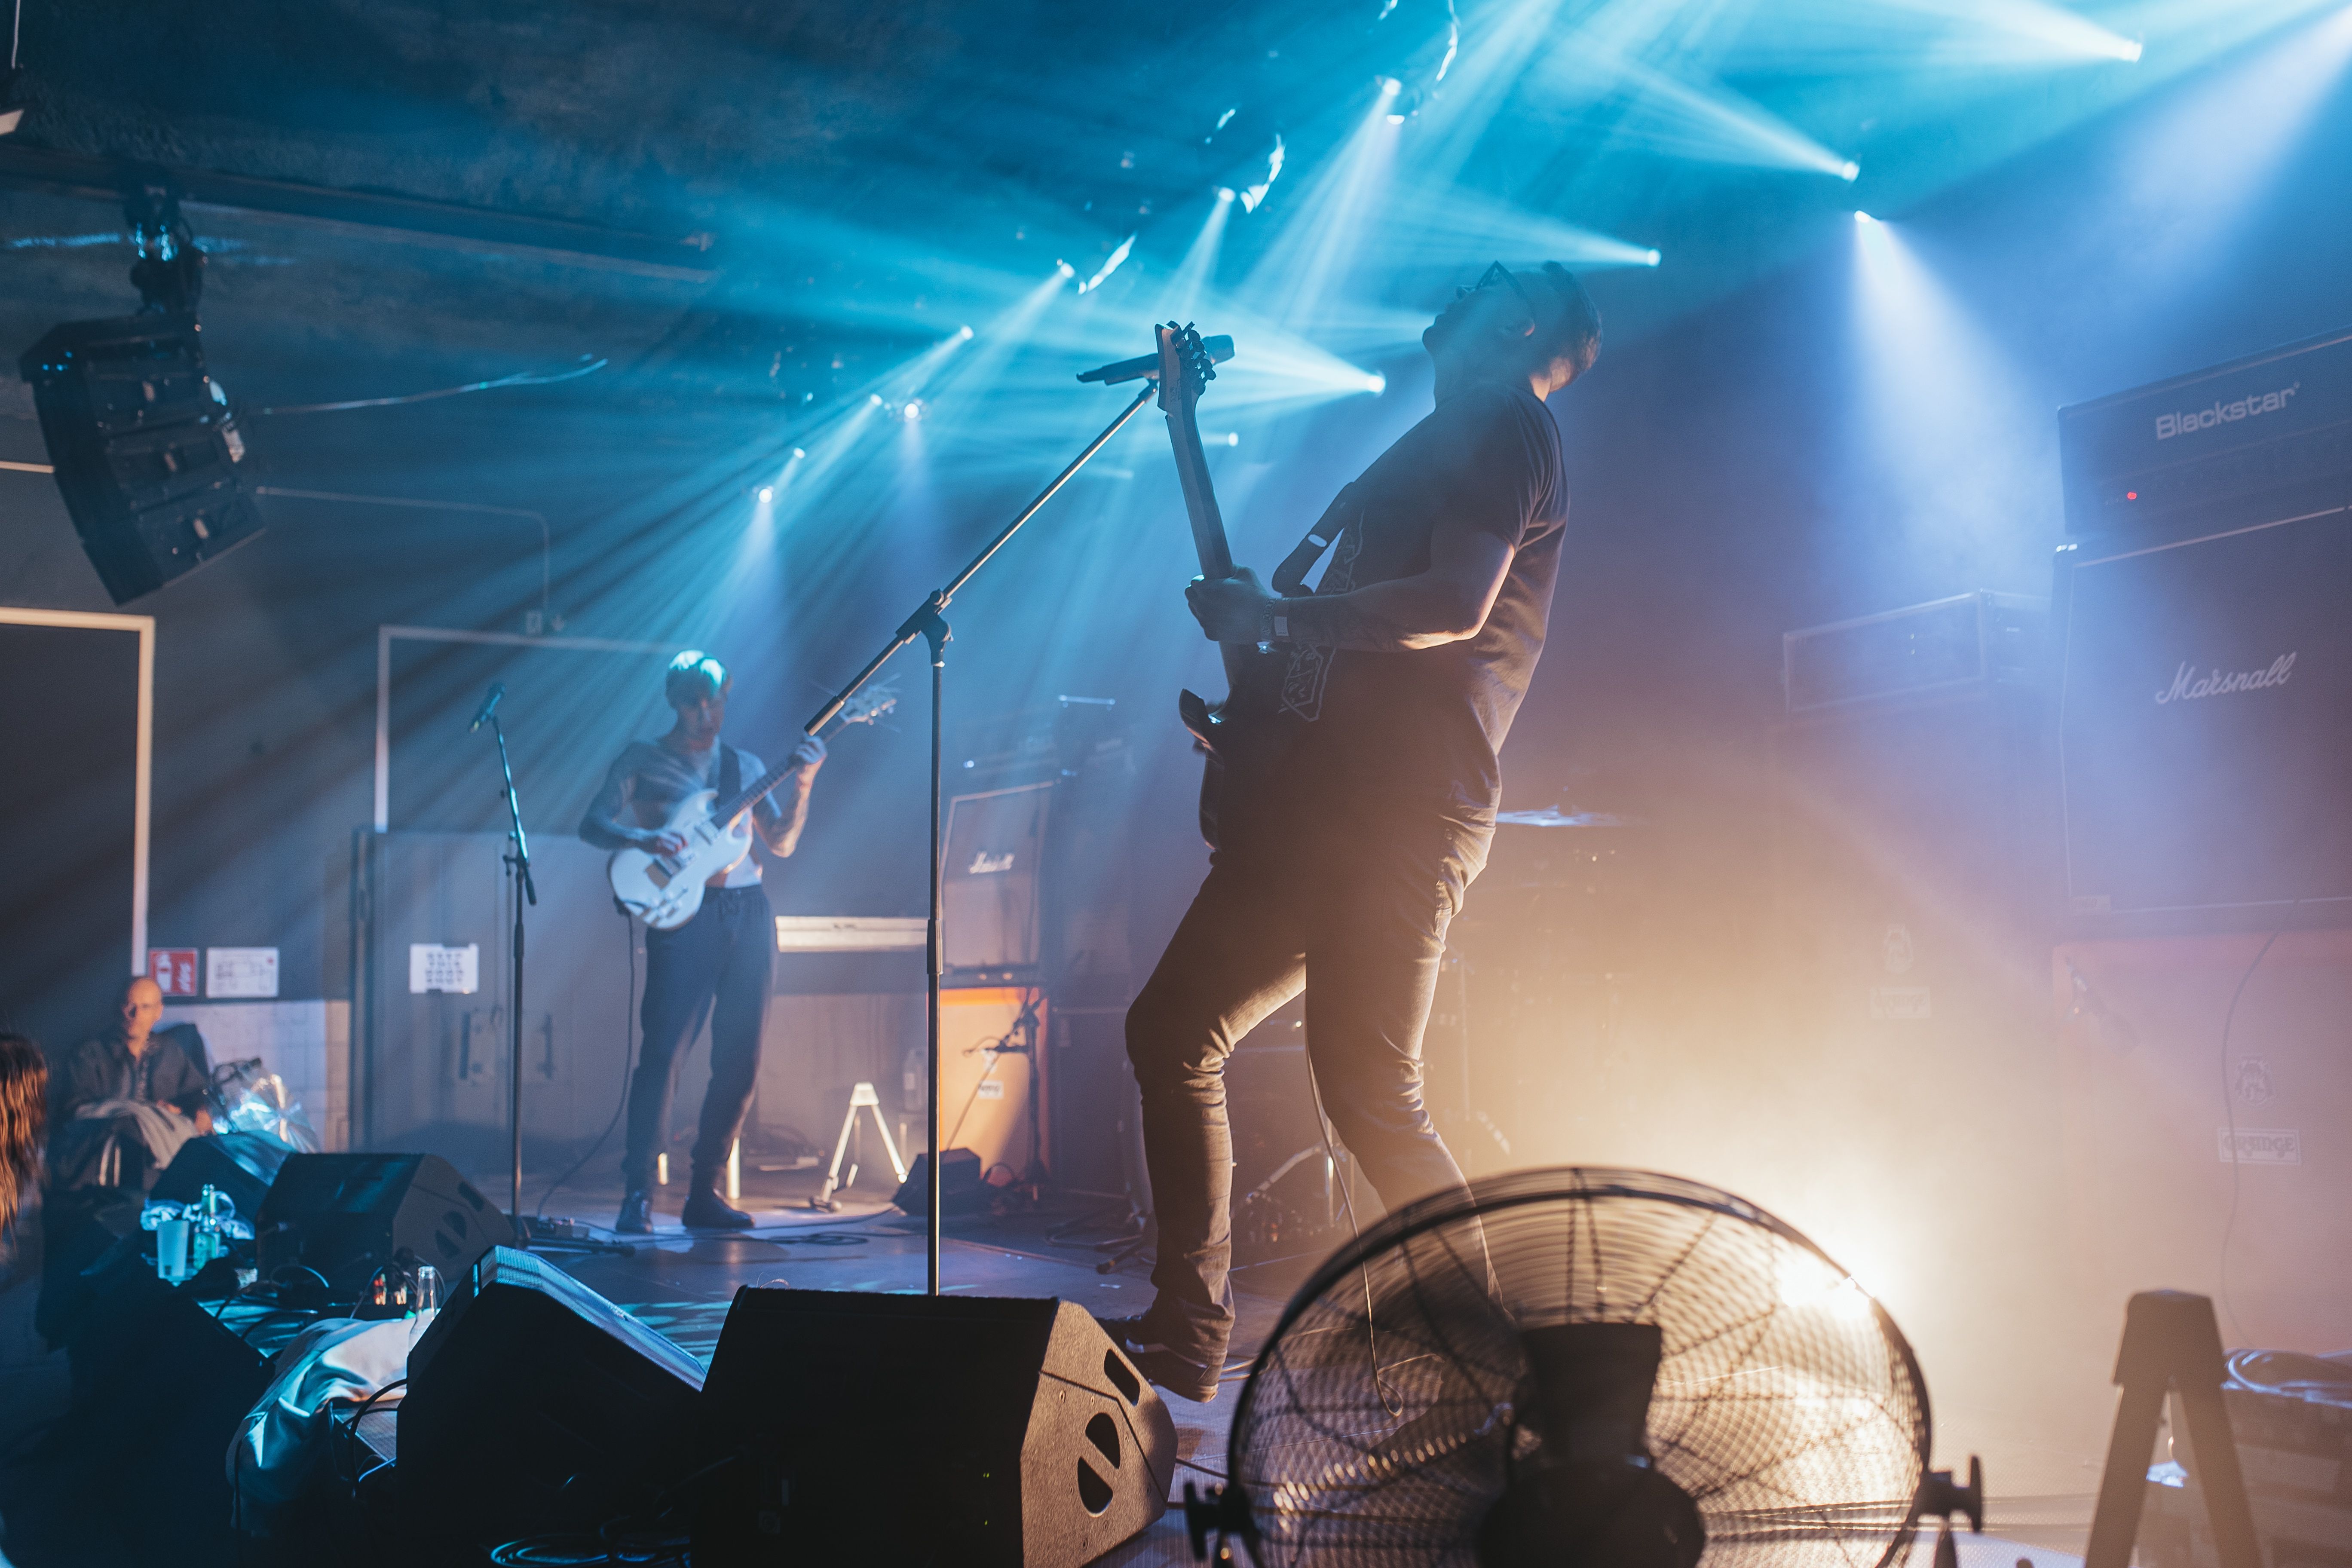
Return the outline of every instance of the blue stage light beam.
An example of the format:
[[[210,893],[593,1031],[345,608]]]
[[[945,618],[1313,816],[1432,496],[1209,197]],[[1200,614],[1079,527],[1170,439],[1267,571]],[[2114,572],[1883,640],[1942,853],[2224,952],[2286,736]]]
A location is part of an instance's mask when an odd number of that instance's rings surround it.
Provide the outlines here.
[[[1659,266],[1662,258],[1658,249],[1596,232],[1485,195],[1465,186],[1416,184],[1396,190],[1383,207],[1375,243],[1381,254],[1402,266],[1463,265],[1474,258],[1500,258],[1510,264],[1552,260],[1582,268]]]
[[[1540,56],[1566,0],[1502,0],[1476,9],[1458,30],[1450,81],[1423,110],[1413,161],[1419,178],[1438,187],[1458,182],[1496,114],[1503,111],[1516,82],[1533,59]]]
[[[1253,268],[1238,294],[1250,309],[1292,331],[1312,331],[1318,308],[1347,294],[1350,276],[1364,249],[1364,236],[1387,194],[1400,128],[1387,121],[1387,111],[1399,91],[1396,78],[1381,79],[1372,104],[1343,145],[1284,207],[1281,231]]]
[[[1218,188],[1206,218],[1160,295],[1168,320],[1193,321],[1205,291],[1213,284],[1223,239],[1238,194],[1230,187]]]
[[[2041,500],[2053,444],[2046,406],[2027,390],[2013,366],[1905,240],[1898,226],[1857,211],[1853,229],[1852,430],[1871,515],[1853,521],[1908,563],[1918,585],[1963,582],[2036,558],[2033,531],[2047,512]]]
[[[1540,78],[1570,112],[1598,106],[1614,116],[1610,133],[1613,145],[1633,146],[1694,161],[1815,173],[1852,182],[1861,174],[1859,163],[1830,149],[1777,114],[1718,83],[1699,84],[1680,79],[1630,55],[1597,51],[1580,36],[1565,40],[1546,61]]]
[[[2227,253],[2234,232],[2249,210],[2272,190],[2276,172],[2352,61],[2352,6],[2347,6],[2263,46],[2241,60],[2189,83],[2115,166],[2111,182],[2145,248],[2142,260],[2173,272],[2200,271]]]

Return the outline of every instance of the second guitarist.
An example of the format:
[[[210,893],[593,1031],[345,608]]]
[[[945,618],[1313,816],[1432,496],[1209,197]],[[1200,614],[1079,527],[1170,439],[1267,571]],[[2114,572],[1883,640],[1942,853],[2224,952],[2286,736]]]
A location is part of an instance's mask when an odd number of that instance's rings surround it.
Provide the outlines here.
[[[1126,1020],[1159,1233],[1153,1306],[1139,1318],[1108,1323],[1151,1381],[1194,1401],[1214,1396],[1234,1316],[1229,1282],[1232,1154],[1222,1069],[1238,1040],[1303,989],[1308,1059],[1330,1121],[1390,1208],[1464,1181],[1422,1102],[1421,1046],[1450,921],[1486,858],[1501,786],[1496,756],[1542,651],[1568,510],[1559,431],[1544,399],[1591,367],[1599,350],[1599,316],[1575,278],[1556,264],[1521,279],[1496,263],[1423,333],[1435,370],[1435,408],[1345,489],[1275,578],[1290,594],[1327,552],[1330,561],[1311,596],[1277,596],[1249,573],[1192,584],[1187,602],[1207,637],[1223,644],[1272,644],[1281,675],[1276,712],[1254,720],[1278,730],[1272,767],[1226,780],[1211,871]]]
[[[741,1229],[754,1221],[719,1195],[725,1163],[753,1093],[775,951],[775,931],[756,855],[747,854],[715,879],[695,916],[671,930],[646,929],[647,963],[639,1059],[628,1089],[624,1201],[615,1229],[639,1235],[652,1230],[650,1198],[657,1143],[667,1131],[677,1053],[710,1017],[711,1074],[693,1148],[691,1179],[681,1219],[690,1228]],[[698,790],[715,788],[723,799],[761,780],[762,761],[719,740],[731,679],[719,660],[692,649],[670,661],[664,690],[677,720],[658,741],[634,742],[616,759],[580,824],[580,837],[600,848],[638,847],[657,854],[676,853],[685,841],[663,826],[674,806]],[[770,854],[790,857],[805,824],[814,779],[826,754],[823,741],[806,736],[793,752],[789,800],[780,805],[773,791],[751,807],[757,835]]]

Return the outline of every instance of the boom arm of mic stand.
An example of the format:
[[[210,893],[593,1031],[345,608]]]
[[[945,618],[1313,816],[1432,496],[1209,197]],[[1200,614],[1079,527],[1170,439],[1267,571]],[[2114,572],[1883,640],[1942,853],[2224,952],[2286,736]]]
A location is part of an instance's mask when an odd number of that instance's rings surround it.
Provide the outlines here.
[[[942,720],[944,647],[950,635],[943,613],[950,601],[1084,465],[1158,393],[1157,380],[1149,380],[1132,401],[947,584],[930,595],[898,628],[889,643],[807,722],[803,732],[814,736],[892,657],[919,637],[929,643],[933,673],[930,756],[929,900],[927,954],[928,1152],[927,1287],[929,1296],[940,1293],[941,1212],[940,1127],[940,990],[944,968],[943,788]]]
[[[932,595],[894,633],[893,639],[803,725],[803,733],[814,736],[834,719],[898,652],[926,634],[927,619],[935,621],[953,597],[1021,528],[1158,393],[1158,382],[1154,376],[1122,411],[946,585]]]

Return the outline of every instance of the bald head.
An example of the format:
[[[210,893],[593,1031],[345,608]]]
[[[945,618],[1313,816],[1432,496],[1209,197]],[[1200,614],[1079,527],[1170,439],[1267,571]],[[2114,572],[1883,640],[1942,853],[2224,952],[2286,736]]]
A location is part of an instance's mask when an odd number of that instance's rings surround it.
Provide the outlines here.
[[[128,981],[123,989],[120,1005],[120,1014],[125,1038],[136,1054],[145,1044],[163,1011],[163,995],[158,984],[147,976],[136,976]]]

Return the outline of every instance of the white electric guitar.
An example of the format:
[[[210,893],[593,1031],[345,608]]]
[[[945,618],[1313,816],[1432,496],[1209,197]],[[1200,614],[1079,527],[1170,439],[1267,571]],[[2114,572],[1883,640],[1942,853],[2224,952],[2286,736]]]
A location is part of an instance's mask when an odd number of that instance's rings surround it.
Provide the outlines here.
[[[751,807],[800,765],[788,759],[722,802],[716,788],[687,795],[672,811],[662,828],[686,839],[686,847],[675,855],[660,856],[631,847],[614,851],[608,862],[608,879],[616,900],[647,926],[666,931],[683,925],[698,913],[708,887],[720,882],[751,850],[754,828]],[[845,703],[839,719],[844,725],[873,722],[896,708],[896,694],[877,685]]]

